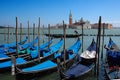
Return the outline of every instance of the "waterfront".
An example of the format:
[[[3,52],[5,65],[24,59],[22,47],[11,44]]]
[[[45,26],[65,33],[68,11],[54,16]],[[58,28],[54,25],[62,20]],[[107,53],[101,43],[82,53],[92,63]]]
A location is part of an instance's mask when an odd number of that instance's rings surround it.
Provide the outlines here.
[[[56,72],[55,72],[51,74],[46,76],[35,79],[33,80],[56,80],[58,76]],[[96,36],[84,36],[84,44],[83,42],[84,46],[84,50],[88,47],[93,37],[96,41]],[[14,80],[13,76],[11,76],[11,73],[6,73],[4,74],[0,73],[0,80],[9,80],[7,79],[12,80]],[[4,29],[0,29],[0,33],[6,32],[6,35],[2,34],[0,34],[1,38],[0,40],[0,44],[7,42],[7,28],[4,32]],[[96,80],[96,78],[94,76],[94,72],[92,71],[91,73],[83,77],[79,80]],[[102,61],[100,64],[100,80],[106,80],[104,72],[103,63]],[[116,34],[120,35],[120,33],[119,29],[113,29],[111,30],[105,30],[105,34],[114,34],[112,35]],[[66,41],[66,48],[67,48],[73,44],[76,40],[76,38],[67,38]],[[46,36],[42,35],[44,30],[44,33],[48,33],[48,30],[46,29],[41,31],[40,42],[43,43],[43,38],[45,42],[48,40]],[[97,29],[85,29],[84,32],[84,34],[97,34]],[[112,40],[113,38],[113,41],[115,41],[116,45],[117,43],[120,48],[120,45],[118,44],[120,42],[119,39],[120,39],[119,36],[111,36]],[[51,32],[52,33],[56,34],[63,33],[63,30],[61,29],[52,29]],[[66,30],[67,34],[76,34],[73,32],[77,29],[68,29]],[[15,35],[11,34],[10,37],[10,42],[14,42],[15,40]],[[109,38],[110,36],[105,36],[105,42],[103,43],[107,44],[109,40]],[[54,43],[52,45],[58,41],[59,41],[60,38],[54,38],[53,41]],[[27,29],[23,29],[23,32],[26,33],[26,35],[23,35],[23,40],[27,34],[27,33]],[[10,33],[13,33],[15,30],[14,29],[10,29]],[[81,30],[77,30],[80,35],[82,31]],[[33,38],[33,37],[31,34],[30,36],[31,42]],[[30,32],[32,33],[33,30],[31,28]],[[62,48],[59,50],[61,51],[64,49]],[[105,54],[105,48],[104,50],[104,56]],[[79,53],[80,55],[81,51],[80,49]],[[36,32],[37,34],[37,30],[36,28]],[[6,39],[3,38],[6,37]],[[19,39],[19,36],[18,37]],[[102,42],[102,39],[101,40]]]

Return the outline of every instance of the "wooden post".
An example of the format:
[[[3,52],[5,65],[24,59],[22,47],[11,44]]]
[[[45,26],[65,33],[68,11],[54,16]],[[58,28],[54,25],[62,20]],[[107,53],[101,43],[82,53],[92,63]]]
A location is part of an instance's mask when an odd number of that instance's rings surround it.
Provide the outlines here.
[[[11,71],[13,73],[11,73],[13,77],[14,75],[15,79],[16,80],[18,80],[16,78],[16,61],[15,56],[11,55],[11,64],[12,62]]]
[[[18,18],[16,16],[16,31],[15,29],[16,35],[16,54],[18,54],[18,36],[17,38],[18,32]]]
[[[84,29],[83,29],[85,22],[84,23],[83,18],[81,18],[81,22],[80,20],[82,27],[82,53],[83,51],[83,47],[84,43],[83,39],[84,41],[84,36],[83,38],[84,34]]]
[[[50,24],[48,24],[48,33],[49,35],[48,40],[50,43]],[[50,45],[48,45],[48,48],[50,48]]]
[[[101,60],[103,60],[103,51],[104,45],[104,41],[105,29],[105,23],[103,23],[103,29],[102,42],[102,47],[101,56]]]
[[[83,27],[83,22],[82,25],[82,53],[83,51],[83,43],[84,45],[83,38],[84,34]]]
[[[99,22],[98,29],[99,27],[98,31],[99,29],[98,34],[98,39],[97,52],[98,56],[97,63],[97,80],[99,80],[99,60],[100,56],[99,58],[100,52],[100,41],[101,37],[100,39],[101,35],[101,15],[99,18]]]
[[[4,27],[4,42],[6,43],[6,33],[5,32],[6,32]]]
[[[28,42],[30,42],[30,37],[29,26],[29,20],[28,22]]]
[[[8,27],[8,39],[7,43],[9,44],[10,40],[9,42],[10,36],[9,38],[10,34],[9,29],[9,24]]]
[[[94,73],[97,78],[97,66],[98,54],[98,37],[99,39],[98,35],[99,33],[99,29],[98,27],[98,32],[96,42],[96,54],[95,56],[96,58],[95,57],[96,61],[95,59],[96,63],[95,61]]]
[[[66,25],[64,24],[64,20],[63,23],[63,28],[64,40],[63,50],[64,52],[64,63],[65,65],[66,57]],[[65,66],[66,68],[66,65]]]
[[[35,22],[33,25],[33,41],[35,38]]]
[[[20,23],[20,44],[22,40],[22,23]]]
[[[39,63],[40,61],[40,18],[39,16],[38,25],[38,53]]]
[[[43,24],[43,30],[42,28],[43,35],[42,33],[43,37],[43,44],[44,42],[44,26]]]

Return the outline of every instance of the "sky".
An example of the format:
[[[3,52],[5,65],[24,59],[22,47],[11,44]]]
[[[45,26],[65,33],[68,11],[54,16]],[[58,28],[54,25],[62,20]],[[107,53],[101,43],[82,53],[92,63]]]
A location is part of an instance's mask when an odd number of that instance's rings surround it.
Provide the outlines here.
[[[70,11],[71,11],[73,19],[73,23],[76,19],[77,21],[81,19],[81,17],[85,20],[91,21],[89,22],[91,23],[97,23],[100,15],[101,17],[102,15],[102,22],[106,23],[110,23],[114,25],[112,26],[118,27],[120,23],[120,0],[0,0],[0,25],[5,26],[15,26],[15,18],[18,17],[18,23],[22,23],[23,27],[27,27],[27,23],[29,19],[30,25],[31,26],[33,26],[33,23],[35,23],[37,27],[38,23],[38,19],[40,16],[41,25],[43,25],[47,26],[48,24],[53,25],[55,25],[62,22],[64,19],[64,22],[68,24],[69,22],[69,15]]]

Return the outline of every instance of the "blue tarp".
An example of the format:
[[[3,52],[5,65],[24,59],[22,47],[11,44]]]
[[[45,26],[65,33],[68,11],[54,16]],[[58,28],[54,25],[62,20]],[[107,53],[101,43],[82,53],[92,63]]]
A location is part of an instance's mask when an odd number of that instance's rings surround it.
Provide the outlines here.
[[[32,67],[22,69],[22,71],[27,72],[40,70],[46,69],[54,67],[57,67],[57,64],[49,60],[48,60],[44,62],[39,64]]]
[[[11,61],[6,61],[1,63],[0,64],[0,68],[12,67],[10,66],[12,65]],[[17,58],[16,60],[16,64],[22,64],[26,62],[23,58]]]
[[[81,75],[85,72],[89,70],[90,68],[91,67],[80,64],[74,64],[73,66],[68,69],[65,73],[67,76],[71,77],[75,77]]]
[[[109,43],[108,44],[108,48],[110,48],[110,50],[107,50],[107,54],[105,55],[107,55],[108,63],[111,67],[112,66],[120,65],[120,53],[119,49],[115,43],[110,39]],[[111,50],[111,48],[112,48],[112,49]]]
[[[8,58],[8,56],[3,53],[1,55],[0,53],[0,58]]]
[[[52,46],[48,49],[44,50],[41,50],[40,55],[41,53],[41,57],[45,57],[49,55],[54,52],[55,52],[61,47],[63,43],[63,39],[61,39],[58,43]],[[38,56],[38,50],[34,51],[31,51],[30,54],[32,58],[37,58]]]

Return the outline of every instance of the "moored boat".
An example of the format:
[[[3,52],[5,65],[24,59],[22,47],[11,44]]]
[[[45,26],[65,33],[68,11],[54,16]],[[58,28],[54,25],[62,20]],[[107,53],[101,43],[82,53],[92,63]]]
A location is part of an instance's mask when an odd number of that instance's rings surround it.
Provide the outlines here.
[[[0,50],[5,50],[3,49],[9,48],[16,47],[16,42],[12,42],[14,43],[5,44],[1,44],[0,46]],[[18,42],[18,45],[21,45],[27,42],[28,38],[26,35],[26,38],[20,42]]]
[[[2,62],[6,61],[11,60],[11,55],[13,55],[17,57],[18,57],[18,54],[16,54],[16,46],[13,48],[9,48],[5,51],[1,53],[0,54],[0,62]],[[21,45],[18,46],[19,49],[17,50],[24,50],[28,48],[33,46],[34,44],[38,42],[38,37],[36,37],[36,39],[28,43]],[[23,54],[22,56],[24,56]],[[20,57],[20,56],[19,55],[19,57]]]
[[[60,80],[69,80],[78,79],[79,77],[79,79],[83,77],[81,76],[83,76],[91,71],[94,67],[95,58],[96,52],[96,42],[93,40],[95,39],[93,39],[89,47],[80,55],[78,55],[78,60],[75,62],[74,63],[71,67],[64,71],[63,72],[61,68],[60,67],[61,70],[59,70]]]
[[[106,53],[106,57],[105,70],[106,75],[109,80],[120,80],[120,49],[118,47],[111,38],[110,38],[107,48],[105,45]]]
[[[65,65],[68,66],[68,64],[74,62],[74,60],[76,57],[81,46],[81,44],[80,39],[78,39],[75,44],[66,50],[66,54],[69,56],[67,57],[65,63],[63,60],[63,56],[62,58],[63,53],[62,51],[59,55],[57,52],[54,56],[56,57],[52,60],[47,60],[42,63],[38,64],[37,65],[26,68],[19,69],[21,68],[17,67],[15,69],[16,74],[15,75],[17,79],[18,80],[25,79],[23,80],[28,80],[32,79],[36,77],[38,77],[51,73],[55,71],[57,71],[57,59],[58,57],[61,58],[62,62],[61,65]]]
[[[49,50],[47,49],[48,50],[44,49],[40,50],[43,51],[41,53],[39,54],[42,54],[42,53],[43,52],[43,55],[44,54],[46,54],[42,56],[42,55],[41,55],[39,59],[38,54],[38,50],[34,51],[34,53],[30,54],[32,55],[30,56],[29,54],[28,56],[25,60],[25,58],[18,57],[20,58],[16,58],[16,66],[21,67],[19,68],[23,68],[31,66],[42,62],[46,60],[54,57],[54,53],[58,51],[62,45],[63,44],[63,40],[62,38],[59,42],[49,48]],[[0,63],[0,72],[6,72],[11,70],[11,66],[12,66],[11,60],[10,60],[8,61],[7,61]],[[30,57],[32,58],[30,58],[29,60],[29,56]],[[21,59],[21,63],[20,61]],[[34,56],[32,57],[31,56]]]

